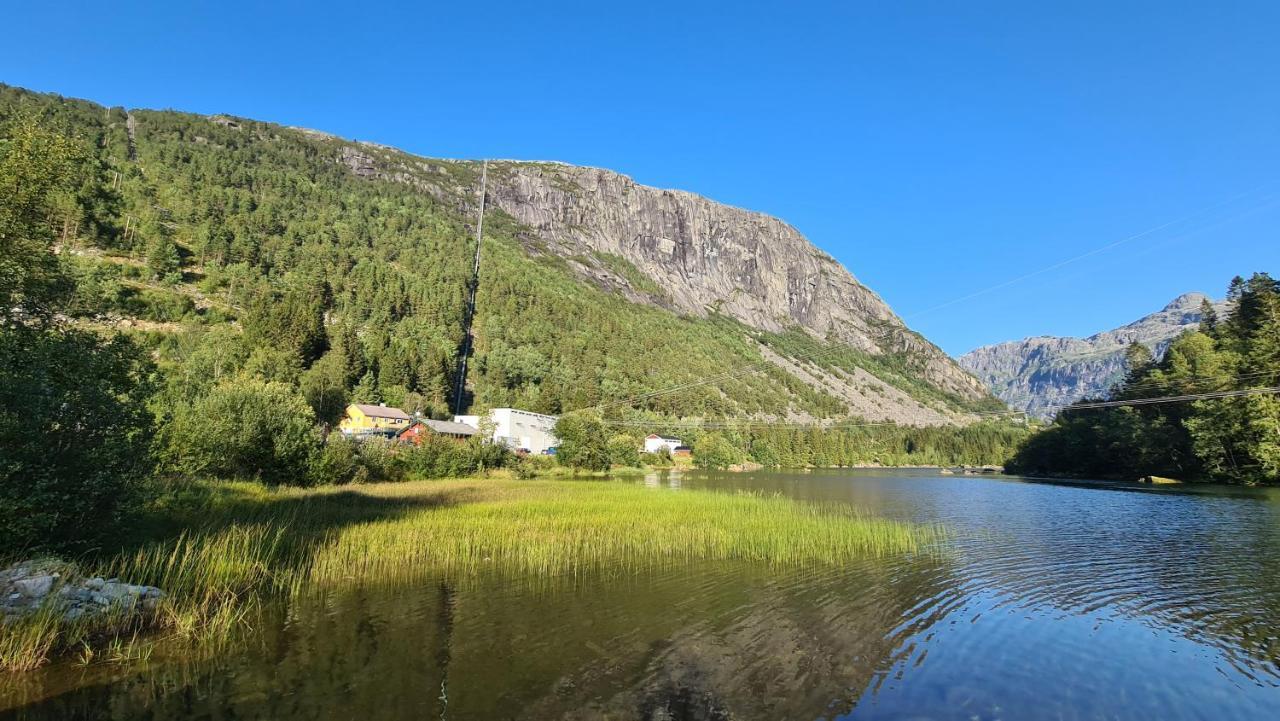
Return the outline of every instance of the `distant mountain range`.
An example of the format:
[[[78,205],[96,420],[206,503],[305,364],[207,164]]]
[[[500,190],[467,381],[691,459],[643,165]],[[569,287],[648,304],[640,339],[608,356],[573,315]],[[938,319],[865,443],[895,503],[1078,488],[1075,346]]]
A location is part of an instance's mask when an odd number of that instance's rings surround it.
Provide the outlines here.
[[[1083,338],[1042,336],[981,347],[959,357],[958,362],[988,386],[996,396],[1011,406],[1041,418],[1051,417],[1060,406],[1085,398],[1103,395],[1124,374],[1124,351],[1133,341],[1146,345],[1159,357],[1172,339],[1201,322],[1202,302],[1210,298],[1203,293],[1193,292],[1179,296],[1159,311],[1124,326]],[[1227,312],[1227,303],[1210,299],[1220,317]]]

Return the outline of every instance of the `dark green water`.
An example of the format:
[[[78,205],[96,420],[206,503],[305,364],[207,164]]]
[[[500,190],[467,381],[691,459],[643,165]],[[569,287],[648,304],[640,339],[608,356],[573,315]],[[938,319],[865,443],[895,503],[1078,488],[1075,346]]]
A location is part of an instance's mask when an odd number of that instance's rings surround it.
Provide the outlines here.
[[[1274,491],[1142,492],[914,472],[820,471],[810,473],[700,474],[646,479],[658,494],[697,488],[766,490],[805,499],[853,503],[883,516],[948,524],[957,538],[943,555],[783,573],[745,565],[723,564],[547,584],[495,579],[458,585],[436,579],[408,588],[371,589],[272,609],[256,626],[253,643],[203,659],[154,657],[144,664],[57,667],[0,683],[0,716],[35,719],[506,719],[816,719],[1267,719],[1280,717],[1280,494]]]

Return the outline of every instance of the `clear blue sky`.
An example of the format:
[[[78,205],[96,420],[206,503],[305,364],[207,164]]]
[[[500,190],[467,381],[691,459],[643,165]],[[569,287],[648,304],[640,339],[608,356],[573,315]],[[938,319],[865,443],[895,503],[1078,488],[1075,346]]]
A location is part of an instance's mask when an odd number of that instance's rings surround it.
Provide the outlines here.
[[[916,328],[954,354],[988,342],[1039,334],[1087,334],[1133,320],[1189,289],[1221,294],[1232,274],[1280,268],[1280,2],[1036,2],[666,3],[324,3],[11,3],[0,53],[0,82],[118,105],[230,113],[380,142],[428,156],[548,159],[612,168],[651,185],[682,188],[791,221],[883,297]],[[923,310],[1178,219],[1182,222],[1052,271],[929,313]]]

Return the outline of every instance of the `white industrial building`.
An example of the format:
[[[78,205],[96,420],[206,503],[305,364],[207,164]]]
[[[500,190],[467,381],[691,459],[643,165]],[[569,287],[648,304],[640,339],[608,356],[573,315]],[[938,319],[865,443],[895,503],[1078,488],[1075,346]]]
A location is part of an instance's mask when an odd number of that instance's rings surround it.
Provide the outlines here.
[[[683,445],[682,441],[677,438],[664,437],[655,434],[651,434],[644,439],[644,452],[649,453],[658,453],[664,448],[673,454],[677,448]]]
[[[559,445],[559,440],[552,433],[558,417],[510,408],[498,408],[491,410],[486,418],[473,415],[461,415],[453,417],[455,422],[465,424],[480,430],[483,422],[492,426],[492,442],[503,444],[514,450],[525,449],[531,453],[538,454]]]

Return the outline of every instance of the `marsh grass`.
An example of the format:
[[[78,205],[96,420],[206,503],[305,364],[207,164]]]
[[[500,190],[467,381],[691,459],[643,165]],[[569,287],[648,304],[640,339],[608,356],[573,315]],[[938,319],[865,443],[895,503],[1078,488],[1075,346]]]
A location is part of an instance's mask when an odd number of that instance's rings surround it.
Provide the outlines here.
[[[487,571],[548,577],[616,570],[631,570],[697,561],[740,560],[783,566],[838,564],[858,559],[921,552],[943,538],[943,530],[868,517],[845,506],[808,504],[777,496],[686,491],[657,491],[638,486],[588,481],[494,485],[478,500],[441,509],[416,511],[392,522],[359,524],[346,528],[314,557],[308,579],[316,584],[382,581],[429,571],[465,576]]]
[[[406,583],[432,576],[448,576],[459,582],[496,573],[523,580],[630,571],[703,561],[740,561],[777,566],[819,566],[929,551],[945,539],[944,529],[873,518],[842,504],[816,505],[776,496],[648,489],[639,485],[591,480],[526,481],[479,479],[385,484],[339,488],[267,490],[243,484],[207,484],[186,488],[158,504],[132,547],[96,564],[96,574],[164,588],[167,595],[145,621],[127,614],[66,622],[55,608],[0,627],[0,670],[19,671],[38,667],[58,653],[76,654],[84,662],[105,659],[121,663],[150,657],[152,643],[183,643],[206,650],[228,643],[265,602],[363,585]]]

